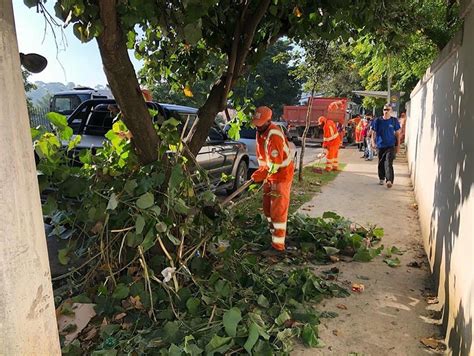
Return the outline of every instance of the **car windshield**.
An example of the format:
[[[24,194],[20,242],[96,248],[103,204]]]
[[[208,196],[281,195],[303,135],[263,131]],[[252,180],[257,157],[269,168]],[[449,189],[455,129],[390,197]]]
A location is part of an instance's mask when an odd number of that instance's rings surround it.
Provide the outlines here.
[[[83,99],[80,95],[62,95],[54,97],[52,103],[51,107],[51,111],[59,113],[66,115],[70,115],[80,104],[83,101],[89,99],[87,98]]]
[[[257,129],[253,128],[242,127],[240,131],[240,137],[244,139],[256,139],[256,130]]]

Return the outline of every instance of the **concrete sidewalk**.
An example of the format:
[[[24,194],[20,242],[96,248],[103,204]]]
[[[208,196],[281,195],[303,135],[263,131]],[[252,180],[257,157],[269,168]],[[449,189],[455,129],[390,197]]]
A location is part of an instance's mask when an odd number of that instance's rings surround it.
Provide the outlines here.
[[[420,339],[439,334],[439,327],[434,325],[433,314],[426,301],[426,296],[430,294],[430,275],[426,257],[422,248],[417,212],[414,206],[414,199],[406,163],[403,158],[395,160],[395,182],[391,189],[378,185],[377,168],[376,160],[368,162],[360,158],[361,153],[352,148],[340,150],[340,161],[347,164],[344,171],[309,202],[303,206],[300,212],[312,216],[319,216],[326,211],[333,211],[360,224],[375,224],[385,229],[385,235],[381,242],[386,248],[394,246],[405,252],[399,257],[402,266],[393,269],[383,262],[383,257],[377,257],[370,263],[350,262],[341,262],[316,268],[316,274],[335,266],[340,269],[339,281],[350,289],[351,283],[362,283],[366,287],[362,293],[353,293],[347,298],[334,298],[324,301],[319,305],[320,309],[337,312],[339,316],[333,319],[322,319],[319,329],[321,338],[326,346],[319,349],[297,349],[291,355],[347,355],[352,353],[359,355],[424,355],[431,352],[420,343]],[[413,268],[406,265],[413,261],[422,262],[422,268]]]

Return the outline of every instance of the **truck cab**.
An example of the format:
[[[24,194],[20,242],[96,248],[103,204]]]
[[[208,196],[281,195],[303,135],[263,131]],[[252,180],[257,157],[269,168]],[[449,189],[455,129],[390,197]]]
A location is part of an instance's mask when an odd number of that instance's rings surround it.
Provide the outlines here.
[[[50,111],[59,113],[63,115],[67,116],[71,115],[78,106],[83,102],[92,99],[112,99],[113,97],[110,91],[93,89],[88,87],[77,87],[72,90],[60,92],[53,95],[53,96],[50,100]]]

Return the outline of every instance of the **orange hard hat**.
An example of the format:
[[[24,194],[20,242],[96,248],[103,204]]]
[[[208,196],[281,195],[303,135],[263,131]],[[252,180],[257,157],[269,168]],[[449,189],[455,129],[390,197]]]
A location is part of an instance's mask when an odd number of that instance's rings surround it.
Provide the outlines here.
[[[272,116],[272,110],[266,106],[262,106],[257,108],[254,114],[252,119],[251,124],[258,127],[263,125],[267,122],[271,120]]]
[[[335,101],[329,104],[328,107],[328,111],[331,112],[339,111],[344,109],[343,105],[344,106],[342,101],[340,99],[339,101]]]
[[[320,116],[318,119],[318,125],[322,125],[326,123],[327,122],[327,118],[323,116]]]

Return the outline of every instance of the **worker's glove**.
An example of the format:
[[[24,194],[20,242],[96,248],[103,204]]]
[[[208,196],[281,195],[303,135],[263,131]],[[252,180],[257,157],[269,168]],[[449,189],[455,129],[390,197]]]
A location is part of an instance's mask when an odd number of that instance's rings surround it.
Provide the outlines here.
[[[268,173],[268,170],[265,168],[260,168],[254,172],[251,177],[251,178],[255,183],[259,183],[264,181],[267,177]]]

